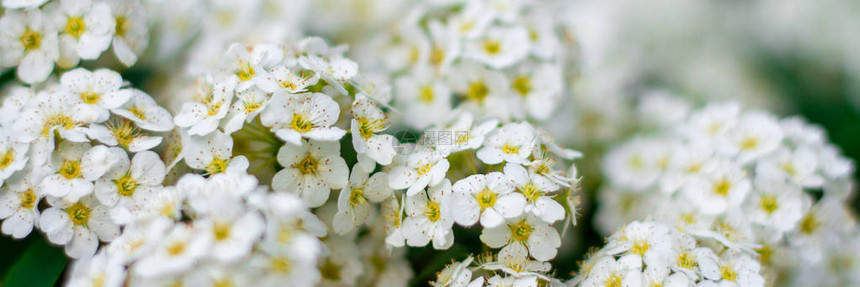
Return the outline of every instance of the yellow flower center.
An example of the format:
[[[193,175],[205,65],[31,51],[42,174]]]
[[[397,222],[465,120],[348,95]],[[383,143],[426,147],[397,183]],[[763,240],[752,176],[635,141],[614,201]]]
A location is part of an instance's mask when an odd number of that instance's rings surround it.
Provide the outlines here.
[[[761,209],[765,211],[766,213],[770,215],[771,214],[778,209],[779,206],[777,200],[776,196],[772,195],[763,195],[761,196],[760,205]]]
[[[290,272],[292,268],[291,263],[286,257],[282,256],[275,256],[277,257],[272,257],[270,260],[270,266],[269,266],[272,271],[279,273],[288,273]]]
[[[62,128],[68,130],[74,128],[76,124],[70,117],[63,115],[57,114],[46,118],[42,131],[42,135],[46,137],[50,135],[49,133],[53,128],[57,127]]]
[[[648,251],[650,246],[649,245],[646,241],[638,241],[634,243],[634,244],[631,248],[631,252],[638,255],[642,256],[643,255]]]
[[[430,57],[430,63],[433,65],[437,65],[437,66],[441,64],[445,56],[445,52],[444,50],[437,47],[435,47],[431,50]]]
[[[176,256],[180,255],[185,252],[187,245],[186,247],[186,242],[181,240],[176,240],[167,246],[167,254],[172,257],[172,256]]]
[[[255,112],[261,108],[263,103],[261,102],[247,102],[243,104],[245,114],[249,114]]]
[[[313,126],[311,122],[303,115],[298,113],[294,114],[293,115],[290,127],[300,133],[305,133],[309,132],[312,128]]]
[[[759,143],[757,138],[753,137],[746,137],[741,141],[740,146],[741,150],[751,150],[757,147]]]
[[[759,255],[759,261],[763,264],[769,264],[774,251],[772,247],[771,246],[767,244],[763,244],[760,248],[755,249],[756,253],[760,254]]]
[[[231,279],[232,278],[226,277],[213,281],[213,287],[234,287],[236,286]]]
[[[817,218],[813,212],[809,212],[802,218],[799,225],[799,229],[801,233],[807,234],[811,234],[815,232],[821,224],[821,222]]]
[[[424,214],[431,222],[435,222],[439,220],[441,215],[440,208],[439,204],[435,202],[431,201],[429,201],[426,206]]]
[[[322,277],[329,280],[336,281],[340,280],[341,274],[341,267],[336,264],[331,260],[327,258],[319,268]]]
[[[432,103],[434,100],[434,91],[432,86],[430,85],[426,85],[422,87],[421,88],[419,92],[419,101],[423,103],[428,104]]]
[[[117,185],[117,192],[119,195],[128,197],[133,195],[136,189],[139,184],[133,179],[129,173],[128,173],[113,182]]]
[[[221,223],[215,223],[213,227],[213,234],[216,241],[221,241],[225,240],[229,238],[231,234],[231,227],[229,224]]]
[[[80,202],[78,202],[67,208],[66,211],[68,213],[69,217],[73,224],[78,226],[87,224],[90,217],[91,209],[90,211],[89,207]]]
[[[737,274],[735,270],[733,268],[730,263],[721,266],[720,271],[722,278],[728,281],[735,281],[737,278]]]
[[[629,159],[629,167],[634,170],[638,170],[642,168],[644,165],[643,158],[642,160],[641,156],[635,155]]]
[[[129,145],[141,136],[140,130],[130,121],[126,120],[122,120],[122,122],[118,124],[109,124],[108,127],[110,131],[113,136],[117,141],[119,145],[127,149]]]
[[[80,166],[80,160],[67,160],[62,162],[60,169],[59,168],[58,173],[67,179],[74,179],[80,177],[81,173]]]
[[[379,119],[357,118],[358,126],[360,136],[364,139],[368,139],[373,136],[375,132],[383,129],[385,121],[384,119]]]
[[[350,191],[349,202],[350,206],[354,207],[357,206],[365,204],[367,200],[363,194],[364,194],[363,189],[361,188],[354,188]]]
[[[520,76],[515,78],[512,84],[513,89],[521,96],[525,96],[528,95],[532,88],[532,86],[531,79],[527,76]]]
[[[129,110],[133,115],[142,120],[146,120],[147,118],[145,113],[143,109],[136,106],[134,107],[129,108]]]
[[[300,174],[307,175],[312,175],[317,173],[318,169],[318,160],[309,153],[297,163],[292,166],[298,170]]]
[[[37,197],[35,193],[34,193],[32,189],[29,189],[25,191],[18,194],[18,197],[20,201],[20,206],[24,208],[31,209],[35,206],[37,201]]]
[[[791,176],[795,176],[796,174],[796,170],[792,164],[790,163],[784,163],[780,165],[780,168],[784,171],[789,175]]]
[[[217,157],[216,157],[206,166],[205,171],[209,174],[214,174],[221,173],[225,171],[228,165],[228,160]]]
[[[727,196],[732,186],[731,182],[725,179],[721,179],[714,184],[713,188],[713,192],[718,195],[723,196]]]
[[[213,102],[208,104],[207,107],[207,115],[210,116],[214,116],[218,114],[219,113],[222,106],[223,102],[219,101],[220,102]]]
[[[105,285],[106,277],[104,273],[100,273],[94,277],[92,281],[92,286],[95,287],[104,287]]]
[[[501,50],[501,45],[498,41],[494,40],[488,40],[490,39],[483,41],[483,47],[486,53],[492,55],[498,54]]]
[[[39,49],[41,45],[42,35],[35,31],[29,29],[29,26],[22,35],[20,39],[21,42],[26,51],[30,51],[34,50]]]
[[[524,219],[512,225],[509,225],[510,232],[513,240],[520,242],[524,242],[528,240],[529,237],[534,228]]]
[[[524,186],[523,187],[518,189],[519,192],[525,196],[528,200],[533,202],[537,200],[539,197],[543,196],[543,192],[537,187],[533,184],[529,183]]]
[[[129,27],[130,23],[128,23],[126,18],[122,16],[120,16],[115,18],[115,35],[119,37],[124,37]]]
[[[14,162],[14,150],[10,149],[0,155],[0,170],[4,170]]]
[[[621,287],[622,285],[622,279],[619,275],[615,274],[611,274],[604,282],[604,287]]]
[[[466,97],[470,100],[475,101],[481,103],[489,94],[489,89],[487,85],[483,82],[479,81],[480,82],[474,82],[469,85]]]
[[[248,64],[243,64],[240,68],[236,73],[240,81],[247,81],[251,79],[255,74],[255,71],[253,67],[252,67]]]
[[[484,188],[483,190],[474,195],[476,199],[481,210],[482,211],[489,207],[494,206],[497,198],[496,194],[487,188]]]
[[[423,164],[416,167],[416,170],[418,174],[418,176],[421,176],[427,173],[432,169],[433,165],[430,163],[425,163],[427,164]]]
[[[501,147],[502,152],[506,154],[518,154],[519,150],[519,147],[515,145],[507,143]]]
[[[690,269],[692,269],[697,266],[697,264],[695,256],[688,252],[683,252],[677,259],[676,265],[681,268]]]
[[[375,271],[379,272],[385,270],[387,266],[386,258],[378,254],[373,254],[370,258],[370,262],[373,267]]]
[[[73,37],[78,38],[85,32],[86,26],[84,22],[82,17],[70,17],[67,22],[65,28],[65,32]]]

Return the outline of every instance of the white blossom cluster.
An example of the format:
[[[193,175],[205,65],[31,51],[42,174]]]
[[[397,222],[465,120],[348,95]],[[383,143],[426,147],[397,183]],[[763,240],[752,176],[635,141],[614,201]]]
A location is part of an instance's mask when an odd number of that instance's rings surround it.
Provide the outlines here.
[[[530,119],[541,121],[548,119],[563,96],[563,61],[566,57],[551,7],[527,1],[481,1],[425,1],[413,8],[385,34],[360,43],[359,60],[392,76],[395,106],[406,115],[422,115],[415,117],[404,117],[403,121],[412,127],[421,129],[450,120],[451,110],[467,110],[479,117],[490,116],[504,121]]]
[[[761,274],[761,266],[753,256],[737,249],[727,248],[719,243],[703,241],[697,236],[663,223],[651,221],[633,221],[620,229],[608,238],[605,247],[595,252],[585,261],[579,274],[568,283],[573,286],[712,286],[764,286],[765,281]]]
[[[83,60],[96,60],[111,47],[116,58],[125,66],[133,65],[148,44],[149,38],[148,20],[146,11],[142,9],[140,1],[136,0],[57,0],[46,4],[47,0],[4,0],[2,4],[5,10],[0,18],[0,68],[16,68],[17,77],[26,84],[42,83],[50,76],[55,64],[62,69],[74,68]]]
[[[100,241],[109,242],[120,234],[120,225],[132,218],[138,205],[161,192],[161,185],[166,173],[166,164],[153,149],[163,141],[163,134],[173,128],[172,117],[168,111],[158,106],[150,96],[139,90],[128,87],[118,73],[104,69],[92,71],[79,68],[62,74],[58,82],[50,82],[43,90],[18,86],[12,87],[2,105],[3,117],[1,122],[3,155],[0,163],[3,183],[0,210],[0,218],[4,218],[1,231],[16,238],[25,238],[36,226],[45,233],[50,242],[65,246],[66,254],[74,258],[88,257],[95,253]]]
[[[781,284],[819,285],[834,279],[823,274],[847,274],[833,267],[834,261],[856,258],[857,253],[849,251],[858,230],[853,216],[845,201],[854,194],[853,162],[842,156],[840,150],[829,143],[823,130],[796,117],[780,119],[766,112],[755,110],[742,110],[736,103],[711,103],[666,125],[654,134],[637,137],[611,151],[603,160],[607,182],[600,194],[596,225],[604,232],[618,228],[622,222],[645,218],[653,218],[698,237],[712,238],[733,249],[755,251],[772,279]],[[810,269],[828,272],[799,272]],[[833,248],[847,251],[837,255]],[[844,282],[857,282],[847,277]]]

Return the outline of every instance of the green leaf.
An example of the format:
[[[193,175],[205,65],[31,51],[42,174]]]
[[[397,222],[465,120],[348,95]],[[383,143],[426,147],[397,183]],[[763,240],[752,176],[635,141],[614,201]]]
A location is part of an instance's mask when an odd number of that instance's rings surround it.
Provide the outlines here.
[[[10,269],[3,281],[2,286],[6,287],[33,286],[53,286],[62,273],[68,261],[62,249],[48,244],[40,235],[39,238],[31,243]]]

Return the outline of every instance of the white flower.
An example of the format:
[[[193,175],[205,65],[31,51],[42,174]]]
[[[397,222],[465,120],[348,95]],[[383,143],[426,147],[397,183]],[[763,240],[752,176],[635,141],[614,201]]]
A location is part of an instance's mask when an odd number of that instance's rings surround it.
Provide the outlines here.
[[[654,152],[661,146],[667,145],[665,142],[654,139],[647,139],[637,138],[608,153],[603,162],[603,170],[609,180],[615,185],[621,187],[629,188],[635,191],[643,191],[657,182],[660,177],[664,158],[662,153]]]
[[[685,133],[696,139],[700,138],[716,142],[720,141],[728,131],[734,128],[740,116],[741,108],[737,103],[732,102],[728,103],[712,103],[697,111],[692,114],[687,122],[681,128]]]
[[[318,263],[317,266],[319,268],[322,280],[318,286],[352,286],[356,285],[358,277],[363,274],[363,266],[359,258],[360,254],[357,246],[355,242],[348,238],[334,236],[326,238],[325,243],[331,253]]]
[[[493,26],[488,28],[482,38],[477,39],[467,42],[464,48],[465,49],[464,56],[475,60],[495,69],[500,69],[509,67],[523,59],[528,53],[530,44],[528,33],[523,27],[516,26],[512,27],[499,27]]]
[[[328,198],[332,189],[339,189],[347,186],[349,170],[344,160],[340,156],[340,144],[336,142],[324,142],[309,140],[298,146],[287,143],[279,150],[277,158],[279,164],[285,167],[272,178],[272,188],[277,191],[289,191],[298,193],[312,207],[322,206]]]
[[[96,181],[94,195],[104,205],[111,207],[111,215],[118,223],[128,223],[133,217],[133,213],[144,205],[142,202],[147,200],[162,188],[161,184],[166,174],[166,167],[157,154],[150,151],[143,151],[136,154],[129,164],[128,156],[123,153],[119,162],[102,177]]]
[[[724,153],[731,155],[737,154],[738,160],[742,163],[747,163],[773,151],[779,146],[783,138],[782,131],[776,118],[769,114],[759,111],[751,111],[743,114],[738,121],[737,126],[729,131],[720,146],[718,150]]]
[[[786,148],[781,148],[776,151],[774,155],[766,157],[758,162],[755,169],[757,176],[778,180],[786,179],[793,183],[803,187],[812,188],[821,187],[824,183],[824,179],[821,175],[817,174],[817,170],[819,162],[819,158],[811,148],[807,147],[800,147],[793,151]]]
[[[101,53],[108,49],[114,32],[115,24],[110,8],[106,3],[100,2],[94,3],[90,0],[64,0],[51,3],[52,7],[45,7],[46,11],[52,11],[51,15],[55,25],[62,28],[59,38],[60,56],[56,63],[61,67],[67,69],[77,66],[81,59],[90,60],[97,59]]]
[[[32,231],[34,226],[38,221],[40,212],[38,206],[43,196],[36,187],[48,171],[44,169],[34,168],[20,174],[8,180],[0,196],[0,219],[4,219],[2,226],[2,232],[17,239],[26,237]]]
[[[313,286],[321,279],[320,272],[316,265],[316,256],[308,258],[299,255],[300,253],[293,252],[289,249],[276,247],[270,244],[263,244],[261,248],[261,252],[255,252],[248,264],[255,270],[261,271],[260,286],[265,286],[269,287],[289,285],[296,286]],[[295,247],[306,250],[314,248],[306,244],[311,242],[304,242],[307,243]]]
[[[47,79],[53,69],[54,61],[58,59],[59,55],[57,32],[48,20],[49,15],[45,15],[38,9],[29,9],[27,10],[7,10],[0,20],[0,59],[0,65],[7,67],[17,66],[17,76],[24,82],[30,84],[41,82]]]
[[[756,260],[745,254],[730,250],[721,256],[720,269],[720,276],[721,274],[720,286],[764,286],[765,282],[764,278],[759,274],[760,266]]]
[[[290,68],[285,65],[280,65],[271,69],[266,76],[266,80],[276,84],[275,92],[284,92],[294,94],[305,92],[309,86],[316,85],[320,77],[317,73],[310,72],[311,75],[304,76],[301,74],[297,74],[290,70]]]
[[[639,286],[641,283],[641,274],[642,262],[636,256],[630,255],[626,255],[617,260],[611,256],[604,256],[599,259],[590,270],[589,274],[580,286],[587,287],[616,286]]]
[[[758,180],[754,191],[747,200],[744,212],[748,217],[751,222],[760,224],[767,228],[780,234],[793,229],[801,219],[805,211],[803,208],[803,203],[805,195],[801,189],[793,185],[780,182],[775,182],[764,180]]]
[[[222,262],[234,262],[249,254],[254,244],[258,241],[264,230],[265,225],[262,216],[258,213],[254,211],[243,210],[243,207],[235,201],[231,200],[223,200],[214,207],[213,211],[206,216],[202,217],[195,221],[195,226],[199,227],[205,236],[211,237],[210,241],[212,242],[211,249],[208,256]]]
[[[346,95],[349,94],[341,84],[350,80],[358,74],[358,64],[355,62],[340,55],[334,55],[333,57],[325,58],[315,55],[308,55],[299,57],[299,62],[303,68],[311,70],[320,75],[322,79],[341,94]]]
[[[112,41],[113,51],[118,60],[126,66],[130,66],[135,63],[148,45],[149,37],[149,23],[146,11],[141,5],[139,0],[120,0],[107,2],[111,7],[115,24],[114,36]]]
[[[107,207],[102,205],[92,196],[82,197],[79,201],[67,201],[60,199],[53,199],[49,197],[48,200],[52,207],[45,210],[39,218],[39,227],[47,234],[49,241],[55,244],[65,245],[65,253],[73,258],[82,258],[91,256],[95,253],[100,241],[108,242],[120,235],[120,229],[110,218]]]
[[[220,122],[227,114],[230,108],[234,94],[234,90],[237,83],[235,78],[225,78],[212,83],[209,81],[198,81],[195,101],[183,103],[181,110],[174,119],[174,123],[180,127],[189,128],[188,133],[191,135],[204,136],[216,130]]]
[[[96,117],[87,119],[87,123],[106,121],[110,115],[108,110],[120,107],[127,102],[132,95],[132,91],[128,89],[120,89],[122,85],[122,78],[117,72],[106,69],[99,69],[92,72],[83,68],[79,68],[67,72],[63,74],[60,80],[62,86],[72,93],[75,104],[79,104],[79,107],[86,109],[85,113],[94,115]]]
[[[36,93],[31,87],[11,85],[3,90],[6,94],[0,106],[0,125],[7,127],[13,126],[15,121],[19,118],[26,104],[36,97]]]
[[[720,214],[733,207],[738,207],[742,204],[751,188],[751,184],[744,171],[733,162],[726,160],[720,160],[715,163],[714,170],[710,173],[706,174],[691,182],[685,187],[684,192],[693,204],[697,205],[702,213],[709,215]]]
[[[475,258],[470,256],[462,261],[446,265],[444,269],[437,274],[436,280],[430,283],[431,286],[438,287],[446,287],[444,286],[458,287],[471,286],[469,284],[472,279],[472,272],[469,267]]]
[[[437,75],[446,75],[454,61],[459,58],[460,54],[461,44],[460,38],[455,31],[448,29],[438,21],[432,21],[428,24],[428,28],[432,42],[427,60],[430,65],[434,67]]]
[[[2,3],[4,8],[9,9],[32,8],[38,7],[48,1],[46,0],[3,0]]]
[[[236,93],[237,100],[231,106],[227,116],[228,120],[224,126],[224,132],[230,134],[241,129],[246,122],[250,122],[252,120],[265,109],[269,102],[269,98],[271,94],[264,91],[256,86],[252,86]]]
[[[163,138],[159,136],[151,136],[147,133],[140,130],[133,121],[122,119],[109,122],[105,125],[91,124],[86,131],[87,135],[91,138],[109,146],[119,146],[131,152],[138,152],[151,149],[157,146],[162,142]]]
[[[392,198],[381,203],[381,212],[383,220],[383,228],[386,234],[385,241],[386,245],[390,247],[403,247],[405,244],[405,238],[403,234],[402,223],[405,206],[400,204],[400,200],[396,198]]]
[[[395,104],[403,109],[403,115],[415,115],[403,117],[404,122],[418,129],[423,129],[433,124],[440,123],[443,117],[419,116],[417,115],[445,115],[451,111],[451,91],[448,85],[443,81],[432,76],[430,72],[426,70],[418,69],[418,70],[398,78],[394,81],[395,99]]]
[[[127,102],[119,107],[110,110],[111,112],[120,116],[133,122],[142,129],[151,131],[160,132],[168,131],[174,128],[173,118],[166,109],[158,105],[153,98],[142,91],[137,89],[131,89],[131,96]]]
[[[360,93],[356,98],[352,105],[352,110],[353,118],[351,122],[352,143],[357,153],[365,153],[370,158],[382,165],[389,165],[396,154],[393,145],[397,142],[393,136],[384,134],[375,134],[386,129],[386,124],[387,116],[369,99]]]
[[[533,214],[545,222],[550,223],[563,219],[565,215],[564,207],[552,198],[555,195],[549,194],[559,189],[559,186],[545,177],[532,175],[523,167],[517,164],[506,164],[504,168],[505,177],[512,182],[518,193],[522,194],[526,200],[525,212]]]
[[[161,218],[155,218],[151,219],[140,218],[138,221],[124,226],[122,234],[114,240],[105,248],[109,254],[125,264],[135,261],[141,257],[151,253],[155,248],[159,246],[167,233],[173,227],[174,223],[173,219]]]
[[[528,159],[536,145],[536,140],[534,128],[529,124],[525,122],[519,123],[509,123],[504,125],[500,128],[493,131],[487,138],[483,146],[476,154],[481,161],[487,164],[498,164],[504,162],[522,164],[528,163]]]
[[[333,228],[335,232],[342,235],[351,231],[356,227],[361,226],[368,217],[373,208],[369,203],[379,203],[386,199],[391,198],[393,192],[388,185],[388,177],[386,173],[382,172],[378,172],[369,177],[369,174],[361,168],[353,167],[349,180],[348,186],[341,190],[337,201],[338,211],[333,220]]]
[[[552,64],[541,64],[537,65],[524,65],[519,67],[511,77],[511,89],[513,92],[510,108],[513,116],[518,119],[524,119],[529,116],[542,121],[548,119],[559,102],[562,86],[562,73],[560,67]]]
[[[498,126],[499,121],[495,119],[488,119],[481,122],[475,122],[473,114],[468,112],[462,112],[448,125],[436,129],[432,128],[427,132],[434,132],[438,134],[445,133],[450,133],[452,136],[452,141],[450,145],[444,145],[440,143],[436,146],[437,150],[442,150],[449,153],[454,153],[465,150],[476,149],[482,145],[486,136]]]
[[[263,44],[252,46],[247,46],[237,43],[230,45],[222,59],[221,67],[221,71],[230,76],[238,79],[237,91],[242,91],[254,85],[270,93],[275,90],[276,83],[269,81],[267,76],[268,70],[272,68],[278,63],[283,62],[284,54],[280,48],[270,45]]]
[[[547,261],[556,257],[557,250],[561,245],[561,239],[559,233],[552,227],[535,216],[527,215],[506,221],[505,224],[491,228],[487,228],[483,229],[479,239],[491,248],[503,248],[499,253],[499,257],[530,254],[532,258],[542,261]]]
[[[418,247],[425,246],[432,241],[434,249],[441,250],[449,248],[454,242],[454,235],[452,229],[454,223],[452,206],[450,205],[451,181],[445,180],[440,183],[429,187],[426,194],[422,192],[418,194],[412,195],[407,197],[405,203],[405,210],[408,217],[403,220],[402,227],[402,233],[408,245]]]
[[[282,140],[295,145],[302,145],[302,137],[320,141],[336,141],[345,135],[346,131],[333,126],[340,113],[340,107],[330,96],[320,93],[294,95],[282,94],[273,95],[270,104],[262,113],[260,118],[263,125],[269,127]]]
[[[450,74],[455,75],[448,78],[451,84],[452,90],[459,95],[462,101],[458,107],[459,108],[474,112],[478,117],[490,116],[505,121],[509,119],[511,115],[510,108],[510,82],[506,75],[496,70],[491,70],[484,66],[473,62],[463,62],[455,67],[455,71]]]
[[[183,156],[189,167],[205,170],[209,174],[213,174],[231,171],[244,171],[248,168],[249,162],[244,156],[239,156],[233,157],[232,153],[233,147],[233,140],[229,135],[216,131],[206,136],[200,137],[191,136],[183,150]]]
[[[181,274],[191,268],[196,262],[207,254],[211,244],[210,237],[202,235],[200,230],[195,230],[193,226],[181,223],[175,225],[172,230],[167,233],[157,248],[137,261],[131,269],[135,274],[145,277],[157,277],[165,275]]]
[[[464,7],[462,12],[455,15],[449,19],[448,24],[449,29],[455,32],[461,37],[465,39],[473,39],[483,34],[487,27],[493,21],[493,13],[487,13],[488,8],[486,2],[482,1],[469,1]]]
[[[120,149],[110,149],[104,146],[98,146],[91,148],[89,144],[77,144],[63,141],[58,147],[57,153],[52,158],[51,165],[55,172],[45,177],[39,185],[40,193],[56,197],[65,197],[70,201],[76,201],[80,198],[93,192],[93,181],[99,178],[112,167],[119,162],[124,151]]]
[[[117,287],[122,286],[126,276],[125,268],[118,259],[108,252],[101,251],[92,257],[82,259],[75,261],[71,268],[71,272],[67,282],[67,286],[74,287],[102,286],[103,287]]]
[[[514,188],[509,179],[502,172],[492,172],[486,175],[473,175],[456,182],[453,187],[454,195],[452,203],[454,209],[458,211],[454,215],[456,222],[461,225],[466,226],[472,225],[480,220],[481,225],[486,228],[491,228],[500,225],[507,219],[511,219],[521,215],[526,204],[526,199],[522,194],[514,192]]]
[[[16,172],[23,169],[27,165],[28,159],[27,153],[30,146],[25,143],[17,142],[16,141],[17,134],[10,128],[2,128],[0,131],[0,185],[2,183]]]
[[[417,194],[429,185],[438,185],[445,177],[445,175],[449,168],[449,162],[441,152],[436,151],[429,149],[423,149],[407,156],[403,165],[399,165],[392,168],[389,174],[389,184],[392,189],[407,189],[406,196],[412,196]]]
[[[669,233],[669,228],[662,224],[651,222],[646,222],[634,221],[623,228],[608,239],[609,242],[603,250],[609,255],[624,254],[631,254],[643,261],[643,264],[650,266],[660,266],[668,264],[667,260],[672,244],[672,238]]]

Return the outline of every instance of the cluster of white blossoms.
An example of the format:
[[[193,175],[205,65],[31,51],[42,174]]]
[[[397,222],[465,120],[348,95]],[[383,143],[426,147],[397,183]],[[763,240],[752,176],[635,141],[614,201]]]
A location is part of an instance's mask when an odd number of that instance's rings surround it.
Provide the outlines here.
[[[620,229],[608,238],[606,246],[590,255],[582,265],[580,273],[567,284],[574,286],[679,286],[765,286],[765,281],[761,274],[761,265],[751,254],[721,244],[707,237],[700,237],[667,224],[651,221],[633,221]]]
[[[420,115],[404,117],[403,121],[412,127],[421,129],[448,121],[453,110],[467,110],[480,117],[489,116],[504,121],[530,119],[542,121],[550,117],[563,92],[563,62],[565,55],[552,11],[550,7],[526,1],[426,1],[411,9],[388,33],[361,44],[365,51],[357,57],[378,70],[387,71],[392,77],[396,107],[403,111],[403,115]]]
[[[139,0],[57,0],[46,4],[47,0],[3,0],[2,5],[5,9],[0,20],[0,68],[16,68],[17,77],[26,84],[42,83],[50,76],[55,64],[62,69],[69,69],[77,66],[81,60],[96,60],[110,47],[117,59],[125,66],[132,66],[149,43],[148,17]]]
[[[128,87],[118,73],[104,69],[92,71],[79,68],[62,74],[58,82],[50,82],[42,89],[14,86],[8,89],[2,107],[2,157],[0,163],[2,186],[0,216],[3,220],[2,232],[17,238],[24,238],[36,227],[43,231],[51,243],[65,246],[66,254],[74,258],[93,256],[100,242],[108,242],[120,235],[120,225],[134,213],[137,205],[161,192],[160,186],[166,174],[166,166],[162,158],[152,150],[163,141],[162,134],[174,128],[170,113],[157,105],[152,97],[139,90]]]
[[[606,233],[631,220],[652,218],[695,236],[713,239],[728,247],[748,252],[755,251],[769,278],[780,284],[815,285],[838,282],[857,282],[855,278],[838,278],[851,275],[843,272],[841,263],[860,255],[851,247],[858,231],[854,217],[846,202],[854,193],[853,162],[842,156],[838,148],[828,143],[824,130],[796,117],[780,119],[766,112],[755,110],[744,111],[735,103],[711,103],[700,109],[667,118],[663,127],[653,134],[637,137],[611,151],[605,158],[603,168],[607,181],[600,193],[596,221],[599,229]]]

